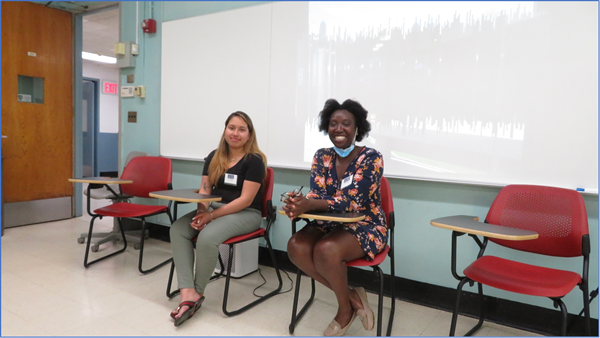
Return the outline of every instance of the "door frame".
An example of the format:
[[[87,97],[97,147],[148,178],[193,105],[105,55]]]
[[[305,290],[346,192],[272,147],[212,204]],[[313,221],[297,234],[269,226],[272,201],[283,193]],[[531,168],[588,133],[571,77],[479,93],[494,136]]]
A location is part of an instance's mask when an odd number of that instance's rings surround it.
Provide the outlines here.
[[[99,176],[98,167],[98,150],[99,128],[99,108],[100,86],[100,80],[98,79],[86,77],[82,77],[82,81],[88,81],[94,84],[93,119],[93,133],[92,138],[93,142],[92,149],[93,153],[92,160],[92,176]],[[82,94],[82,101],[83,99],[83,92]],[[82,120],[83,118],[83,111],[82,113]],[[83,142],[82,145],[83,148]]]
[[[82,124],[83,114],[81,104],[83,97],[81,84],[83,80],[82,61],[82,49],[83,33],[82,28],[84,16],[109,10],[120,9],[120,2],[115,5],[88,12],[73,15],[74,38],[74,69],[73,88],[74,92],[73,99],[73,105],[75,108],[73,124],[73,177],[82,177],[83,173],[83,137]],[[72,217],[77,217],[82,216],[83,204],[83,190],[80,182],[73,184]],[[119,160],[121,151],[119,146]]]
[[[74,37],[74,49],[74,64],[73,95],[73,105],[75,109],[73,120],[73,177],[82,177],[83,173],[83,132],[82,128],[83,116],[81,104],[83,97],[83,92],[81,85],[83,80],[82,71],[82,48],[83,32],[82,30],[83,18],[82,14],[73,15]],[[72,213],[72,217],[77,217],[82,216],[83,195],[82,186],[76,182],[73,186]]]

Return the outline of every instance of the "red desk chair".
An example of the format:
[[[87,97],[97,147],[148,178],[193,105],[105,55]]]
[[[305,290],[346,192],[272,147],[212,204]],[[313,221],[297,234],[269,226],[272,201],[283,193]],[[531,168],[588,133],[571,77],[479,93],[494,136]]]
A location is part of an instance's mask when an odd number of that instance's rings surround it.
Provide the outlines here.
[[[494,201],[486,217],[486,223],[535,231],[540,235],[534,240],[516,241],[488,239],[496,244],[512,249],[556,257],[583,257],[583,275],[569,271],[553,269],[546,267],[537,266],[483,254],[489,240],[485,237],[482,243],[476,236],[470,236],[476,241],[480,248],[477,259],[464,270],[465,276],[458,276],[456,272],[456,238],[462,234],[453,231],[452,244],[452,273],[459,281],[449,336],[455,335],[456,324],[462,287],[468,282],[471,286],[477,281],[480,304],[480,320],[466,335],[471,335],[480,328],[484,320],[484,301],[482,289],[483,284],[496,288],[512,292],[529,295],[547,297],[553,301],[555,307],[560,307],[562,315],[561,335],[566,335],[567,321],[567,309],[561,299],[577,286],[582,290],[587,334],[590,335],[590,319],[588,289],[588,278],[590,245],[587,214],[582,196],[574,190],[550,187],[529,185],[509,185],[502,189]]]
[[[129,202],[129,200],[132,196],[121,193],[121,188],[118,184],[107,185],[90,183],[84,193],[87,197],[87,211],[89,215],[93,217],[90,212],[90,199],[102,200],[106,199],[111,201],[112,203],[123,202]],[[109,232],[101,232],[93,233],[93,238],[99,238],[96,242],[91,245],[91,252],[98,252],[100,245],[109,242],[116,243],[120,238],[120,232],[117,230],[113,230]],[[139,250],[139,241],[140,231],[126,231],[125,234],[128,237],[129,241],[134,243],[134,248]],[[146,153],[138,151],[131,151],[128,155],[125,161],[125,168],[132,158],[140,156],[147,156]],[[79,244],[83,244],[88,235],[87,233],[81,233],[77,241]],[[146,233],[145,238],[149,238]]]
[[[274,173],[272,168],[268,167],[262,187],[263,198],[262,205],[262,215],[267,221],[266,227],[262,227],[250,233],[234,237],[227,240],[223,243],[229,246],[228,262],[226,272],[220,255],[219,260],[221,267],[220,272],[212,276],[211,279],[221,278],[225,274],[226,278],[222,308],[224,314],[228,316],[235,316],[257,305],[279,293],[283,283],[274,252],[269,237],[270,229],[276,218],[276,214],[272,204],[272,197],[274,181]],[[234,245],[261,237],[265,239],[270,256],[277,275],[279,284],[277,288],[271,292],[236,310],[230,311],[227,310],[228,298],[233,263],[234,249]],[[167,297],[171,298],[180,293],[179,290],[171,291],[171,287],[175,268],[174,262],[172,262],[166,293]],[[196,237],[192,239],[195,246]]]
[[[384,275],[379,265],[384,261],[386,257],[390,257],[391,274],[390,278],[391,284],[390,288],[391,300],[391,307],[386,335],[390,337],[393,324],[393,319],[395,311],[395,295],[394,284],[395,270],[394,247],[394,230],[395,220],[392,194],[388,180],[382,176],[380,189],[382,205],[388,224],[388,244],[382,252],[376,255],[374,260],[359,259],[347,262],[347,266],[352,267],[371,267],[378,277],[379,283],[379,288],[377,328],[377,335],[381,336],[382,331],[384,284]],[[315,292],[315,280],[311,278],[311,296],[299,312],[297,312],[301,278],[302,272],[298,268],[294,297],[291,322],[289,326],[289,331],[292,335],[296,325],[305,313],[314,300]],[[296,223],[298,219],[292,220],[293,230],[294,234],[296,231]],[[308,223],[308,220],[303,220]]]
[[[138,270],[142,273],[149,273],[170,262],[172,257],[147,270],[142,269],[144,245],[146,226],[145,218],[151,216],[166,213],[172,224],[172,219],[170,211],[170,202],[168,206],[138,204],[123,202],[119,202],[95,210],[91,220],[89,230],[84,262],[86,268],[93,264],[112,256],[119,254],[125,251],[127,247],[127,241],[122,225],[121,218],[139,218],[142,222],[142,227],[140,237],[140,246]],[[149,193],[154,191],[167,190],[172,189],[172,167],[171,160],[167,158],[148,156],[140,156],[131,159],[121,175],[121,179],[134,181],[133,183],[120,185],[122,193],[135,197],[149,198]],[[89,262],[88,257],[90,249],[91,239],[93,235],[93,225],[96,218],[101,218],[105,216],[115,217],[118,221],[124,248]]]

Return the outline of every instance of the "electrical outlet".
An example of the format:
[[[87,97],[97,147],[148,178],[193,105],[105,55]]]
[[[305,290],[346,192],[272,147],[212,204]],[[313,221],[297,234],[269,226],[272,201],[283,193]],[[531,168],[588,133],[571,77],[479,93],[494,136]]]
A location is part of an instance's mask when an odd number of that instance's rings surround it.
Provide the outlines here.
[[[128,114],[128,122],[131,123],[136,123],[137,121],[137,112],[135,111],[129,111]]]

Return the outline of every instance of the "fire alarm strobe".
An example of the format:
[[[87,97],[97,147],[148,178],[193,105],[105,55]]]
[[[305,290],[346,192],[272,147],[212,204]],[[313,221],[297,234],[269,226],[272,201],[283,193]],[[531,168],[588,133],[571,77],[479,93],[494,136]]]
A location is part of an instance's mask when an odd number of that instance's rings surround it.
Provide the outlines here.
[[[145,33],[155,33],[156,31],[156,21],[153,19],[146,19],[142,21],[141,27]]]

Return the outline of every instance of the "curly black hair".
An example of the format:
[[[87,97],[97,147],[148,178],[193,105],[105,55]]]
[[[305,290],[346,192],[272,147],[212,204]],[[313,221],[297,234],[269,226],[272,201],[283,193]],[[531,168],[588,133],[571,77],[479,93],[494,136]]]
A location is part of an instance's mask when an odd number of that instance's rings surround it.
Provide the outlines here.
[[[371,125],[367,118],[368,112],[359,102],[349,99],[345,100],[341,105],[336,99],[328,99],[325,103],[323,110],[319,114],[319,130],[326,134],[328,133],[329,123],[331,117],[333,113],[339,110],[346,110],[351,113],[354,117],[358,132],[356,137],[356,141],[359,142],[366,136],[367,136],[371,129]]]

